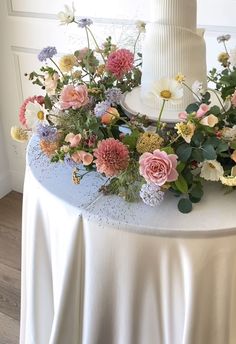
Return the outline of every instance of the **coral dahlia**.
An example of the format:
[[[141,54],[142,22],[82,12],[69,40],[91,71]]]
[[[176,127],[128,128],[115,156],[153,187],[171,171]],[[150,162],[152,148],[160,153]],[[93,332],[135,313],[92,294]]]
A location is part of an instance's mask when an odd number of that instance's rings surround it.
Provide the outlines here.
[[[112,73],[113,74],[119,79],[128,72],[132,69],[134,61],[134,56],[132,52],[126,49],[119,49],[109,54],[106,64],[106,69],[107,71]]]
[[[118,140],[113,138],[109,138],[99,142],[97,147],[94,152],[94,156],[97,158],[95,162],[98,172],[103,173],[108,177],[112,177],[117,175],[126,169],[128,165],[129,161],[129,152],[126,146]]]

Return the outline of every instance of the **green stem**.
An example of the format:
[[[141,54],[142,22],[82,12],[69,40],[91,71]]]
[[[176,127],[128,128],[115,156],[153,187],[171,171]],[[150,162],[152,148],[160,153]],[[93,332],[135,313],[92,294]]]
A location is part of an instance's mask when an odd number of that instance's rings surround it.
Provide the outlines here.
[[[162,107],[161,108],[157,122],[156,129],[156,131],[157,133],[160,128],[161,119],[165,105],[166,101],[167,100],[163,99]]]
[[[197,97],[197,98],[201,103],[201,98],[190,88],[187,84],[183,82],[182,84],[193,94]]]
[[[89,55],[90,53],[90,44],[88,30],[87,26],[85,26],[86,35],[87,39],[88,49]],[[87,60],[86,62],[88,72],[89,70],[89,62],[88,60],[89,56],[87,56]],[[89,72],[89,80],[91,84],[91,76]]]
[[[54,64],[61,74],[64,79],[64,74],[63,73],[59,67],[56,63],[52,58],[49,58],[52,63]]]
[[[224,105],[221,100],[218,94],[217,93],[214,89],[206,89],[213,92],[216,96],[221,106],[224,111],[225,114],[226,111],[224,107]]]
[[[134,46],[133,53],[135,57],[136,47],[137,43],[140,36],[140,32],[139,32],[134,44]]]
[[[92,32],[90,28],[88,27],[86,27],[86,29],[90,34],[93,39],[96,46],[101,55],[102,58],[104,63],[106,63],[104,56],[102,53],[103,52],[100,52],[100,49],[95,37]]]

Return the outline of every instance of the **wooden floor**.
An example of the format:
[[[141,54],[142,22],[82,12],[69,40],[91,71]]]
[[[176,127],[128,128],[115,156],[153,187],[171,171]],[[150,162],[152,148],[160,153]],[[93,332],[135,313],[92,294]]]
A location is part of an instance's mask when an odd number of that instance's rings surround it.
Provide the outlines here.
[[[0,200],[0,344],[19,344],[19,331],[20,309],[20,285],[21,253],[21,219],[22,195],[16,192],[12,192]]]

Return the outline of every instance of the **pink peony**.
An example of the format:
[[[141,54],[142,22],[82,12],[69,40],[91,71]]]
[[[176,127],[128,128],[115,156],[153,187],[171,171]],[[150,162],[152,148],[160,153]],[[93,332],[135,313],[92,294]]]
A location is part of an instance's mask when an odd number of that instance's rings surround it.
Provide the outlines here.
[[[72,107],[73,109],[77,109],[85,105],[89,102],[87,87],[84,85],[75,86],[71,85],[66,85],[68,86],[65,86],[61,93],[60,100],[59,98],[60,105],[62,110],[68,109]]]
[[[147,182],[150,182],[160,186],[164,185],[167,182],[171,182],[177,180],[178,176],[178,173],[176,169],[177,163],[177,156],[174,154],[169,154],[169,155],[165,152],[158,149],[151,153],[147,152],[141,155],[139,161],[140,166],[139,170],[140,174],[144,177]]]
[[[206,114],[209,110],[209,106],[206,104],[201,104],[196,114],[196,117],[199,118],[200,118]]]
[[[232,96],[231,101],[231,102],[234,107],[236,107],[236,90]]]
[[[81,163],[82,161],[82,164],[86,166],[91,164],[93,160],[93,155],[84,151],[78,151],[74,153],[71,156],[72,160],[77,163]]]
[[[119,79],[125,74],[131,70],[133,66],[134,61],[134,57],[133,53],[126,49],[119,49],[109,54],[106,64],[106,69],[107,71],[112,73],[113,74]]]
[[[24,101],[19,110],[19,120],[21,124],[25,127],[27,127],[25,115],[26,107],[29,102],[30,102],[34,103],[35,101],[39,103],[40,105],[44,104],[44,97],[42,96],[32,96],[34,97],[29,97],[26,99]]]
[[[97,159],[95,161],[98,172],[103,173],[108,177],[111,177],[117,175],[126,169],[128,165],[129,161],[129,152],[126,146],[118,140],[111,138],[103,140],[98,143],[98,147],[94,151],[94,155]]]

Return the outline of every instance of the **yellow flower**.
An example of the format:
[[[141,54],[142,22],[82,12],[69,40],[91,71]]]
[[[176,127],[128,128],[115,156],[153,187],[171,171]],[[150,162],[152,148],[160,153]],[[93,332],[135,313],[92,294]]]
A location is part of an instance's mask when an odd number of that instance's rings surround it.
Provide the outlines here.
[[[229,66],[228,65],[229,58],[229,54],[225,52],[221,52],[223,53],[220,53],[218,57],[218,61],[225,67]]]
[[[12,126],[14,127],[11,127],[11,135],[12,139],[18,142],[24,142],[28,140],[28,135],[27,131],[22,128],[16,126]]]
[[[81,79],[82,73],[81,72],[77,70],[78,71],[73,72],[72,74],[72,78],[75,79]]]
[[[67,72],[71,71],[74,66],[77,65],[77,61],[76,57],[72,54],[70,54],[62,57],[59,62],[59,66],[62,72]]]
[[[230,186],[236,186],[236,176],[228,176],[226,177],[220,177],[220,180],[223,185]]]
[[[102,64],[98,66],[96,72],[97,74],[101,76],[102,75],[104,74],[105,70],[105,64]]]
[[[189,122],[186,123],[182,122],[181,123],[177,123],[175,126],[175,130],[176,129],[178,134],[188,143],[190,143],[191,140],[193,135],[194,135],[195,129],[195,125],[193,123]]]
[[[185,80],[185,75],[181,74],[183,73],[179,73],[175,76],[175,80],[180,83],[184,82]]]
[[[152,153],[154,150],[159,149],[164,141],[162,137],[159,135],[155,133],[149,132],[147,131],[139,136],[139,138],[137,142],[136,148],[138,152],[138,153],[142,154],[146,152],[148,152]]]

